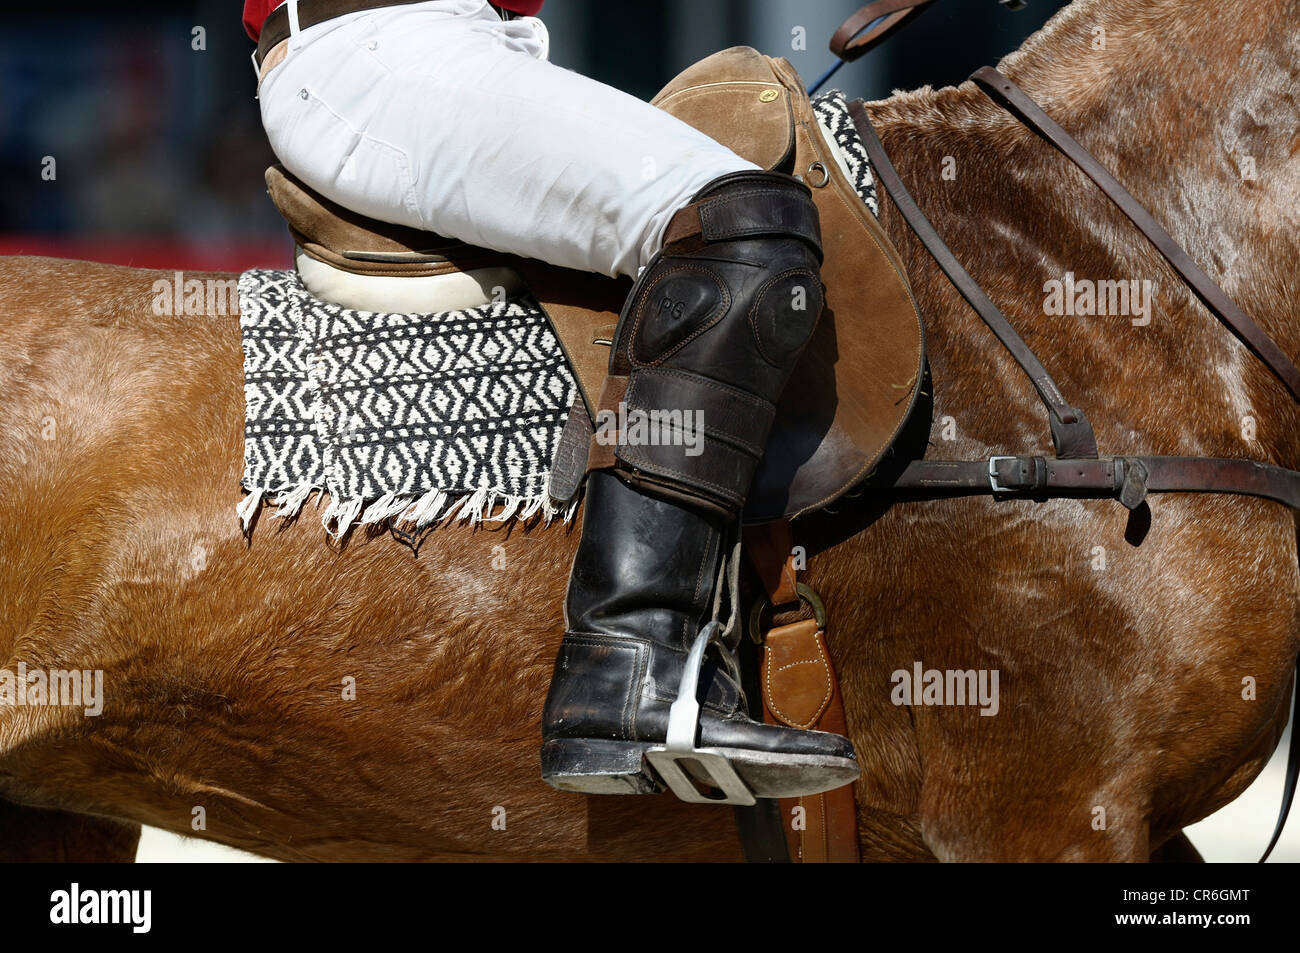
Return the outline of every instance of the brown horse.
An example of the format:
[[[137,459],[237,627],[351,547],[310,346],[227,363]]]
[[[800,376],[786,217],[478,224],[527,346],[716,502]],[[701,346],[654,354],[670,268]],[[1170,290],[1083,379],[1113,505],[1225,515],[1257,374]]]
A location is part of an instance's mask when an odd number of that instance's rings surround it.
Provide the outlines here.
[[[151,311],[153,272],[22,257],[0,261],[0,561],[0,658],[8,668],[104,670],[104,711],[94,718],[68,706],[0,706],[0,857],[131,857],[137,823],[202,836],[282,859],[738,859],[731,811],[658,797],[584,798],[549,789],[538,778],[539,715],[562,626],[560,603],[576,535],[563,527],[439,527],[416,555],[381,532],[330,545],[311,514],[283,527],[264,517],[246,540],[236,519],[243,416],[240,335],[235,317],[157,318]],[[1233,799],[1261,769],[1282,732],[1299,630],[1296,515],[1271,502],[1222,496],[1158,496],[1144,536],[1113,501],[996,502],[979,498],[893,505],[867,492],[796,530],[812,554],[808,579],[832,608],[830,635],[863,772],[857,787],[862,854],[869,860],[1144,860],[1187,845],[1180,829]],[[968,85],[903,94],[870,106],[886,144],[936,226],[1094,422],[1104,453],[1239,455],[1300,468],[1300,414],[1266,370],[1212,320],[1117,212],[1058,156]],[[1289,90],[1300,73],[1300,1],[1266,0],[1224,11],[1216,0],[1078,0],[1001,65],[1107,165],[1292,356],[1300,353],[1298,103]],[[1031,389],[884,202],[883,222],[907,262],[927,324],[934,385],[931,455],[957,459],[1047,450],[1044,415]],[[1044,285],[1068,272],[1087,279],[1154,281],[1153,319],[1046,315]],[[998,670],[1000,710],[892,703],[892,671],[925,668]]]

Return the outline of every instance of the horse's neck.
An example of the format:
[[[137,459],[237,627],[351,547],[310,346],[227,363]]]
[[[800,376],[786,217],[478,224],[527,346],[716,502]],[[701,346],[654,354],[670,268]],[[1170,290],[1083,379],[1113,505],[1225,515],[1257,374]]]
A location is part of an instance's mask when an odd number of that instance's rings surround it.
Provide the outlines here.
[[[1128,221],[1081,174],[968,83],[961,88],[901,94],[871,107],[888,150],[943,236],[1066,386],[1067,395],[1094,415],[1109,412],[1131,426],[1183,418],[1207,407],[1224,419],[1211,440],[1160,446],[1112,446],[1113,452],[1242,452],[1232,444],[1243,417],[1272,421],[1263,450],[1289,465],[1300,466],[1299,416],[1283,389],[1198,303]],[[1295,359],[1300,360],[1300,295],[1291,276],[1299,248],[1295,196],[1300,193],[1300,164],[1293,155],[1300,114],[1295,97],[1285,95],[1300,64],[1300,0],[1273,0],[1224,12],[1204,0],[1079,0],[1000,66],[1122,181],[1207,271]],[[1092,280],[1153,280],[1152,324],[1139,331],[1122,317],[1083,319],[1044,314],[1044,283],[1069,273]],[[917,299],[940,313],[929,315],[934,346],[939,351],[989,347],[985,329],[974,320],[944,321],[960,304],[948,289],[934,286],[933,267],[912,261],[926,271]],[[881,217],[895,242],[920,252],[886,199]],[[1169,389],[1158,397],[1135,395],[1128,382],[1141,378]]]

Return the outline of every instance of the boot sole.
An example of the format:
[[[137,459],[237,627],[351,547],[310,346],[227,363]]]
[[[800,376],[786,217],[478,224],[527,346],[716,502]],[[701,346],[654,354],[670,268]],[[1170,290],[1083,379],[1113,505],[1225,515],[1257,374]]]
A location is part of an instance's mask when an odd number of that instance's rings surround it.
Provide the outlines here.
[[[658,745],[648,742],[634,742],[603,739],[554,739],[543,744],[541,755],[543,780],[557,789],[586,794],[654,794],[665,790],[665,785],[645,759],[645,752]],[[855,759],[830,756],[803,755],[732,748],[708,749],[725,757],[756,798],[780,798],[813,795],[851,783],[860,776],[860,766]]]

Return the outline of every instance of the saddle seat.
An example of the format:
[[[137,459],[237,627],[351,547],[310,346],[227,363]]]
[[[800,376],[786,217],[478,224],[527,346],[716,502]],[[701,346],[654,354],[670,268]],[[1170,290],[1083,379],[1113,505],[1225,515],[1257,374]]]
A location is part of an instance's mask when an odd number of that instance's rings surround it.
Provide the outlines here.
[[[652,102],[764,168],[798,175],[811,186],[821,219],[825,257],[826,311],[780,402],[766,453],[744,514],[750,523],[793,517],[825,507],[866,477],[895,439],[917,401],[924,362],[923,327],[899,256],[853,186],[843,154],[820,123],[792,65],[743,46],[708,57],[679,75]],[[399,313],[429,313],[477,307],[528,291],[542,306],[569,361],[589,414],[600,391],[608,367],[608,346],[631,283],[478,248],[430,233],[367,218],[324,198],[280,166],[266,172],[267,189],[295,239],[295,264],[306,288],[318,298],[350,309]]]

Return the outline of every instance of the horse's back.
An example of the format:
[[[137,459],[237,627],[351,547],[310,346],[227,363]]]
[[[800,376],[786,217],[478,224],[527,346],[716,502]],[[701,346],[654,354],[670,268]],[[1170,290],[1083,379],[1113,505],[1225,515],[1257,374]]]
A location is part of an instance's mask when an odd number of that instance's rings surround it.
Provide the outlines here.
[[[592,804],[540,784],[537,759],[540,711],[563,624],[560,603],[575,536],[564,526],[440,526],[415,555],[383,531],[362,527],[341,544],[329,540],[310,507],[286,526],[263,515],[246,537],[235,511],[241,495],[243,406],[240,336],[237,314],[167,314],[161,287],[177,275],[63,260],[0,258],[0,427],[0,665],[104,671],[104,711],[92,718],[73,708],[0,707],[0,795],[13,801],[126,818],[187,834],[201,806],[208,838],[287,859],[586,858],[724,859],[738,850],[729,816],[654,797]],[[232,276],[185,273],[182,281],[227,281]]]

